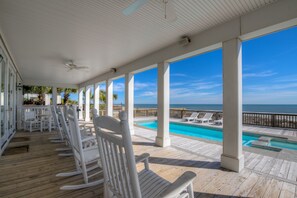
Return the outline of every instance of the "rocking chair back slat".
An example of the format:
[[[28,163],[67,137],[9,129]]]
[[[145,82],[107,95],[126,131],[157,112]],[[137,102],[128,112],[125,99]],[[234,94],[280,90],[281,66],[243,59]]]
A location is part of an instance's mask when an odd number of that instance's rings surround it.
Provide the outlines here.
[[[61,124],[62,130],[68,144],[70,144],[72,147],[70,140],[71,137],[70,134],[68,127],[66,123],[65,117],[63,111],[62,112],[61,108],[57,108],[57,111],[58,119]]]
[[[51,111],[51,113],[53,117],[54,121],[55,127],[57,130],[61,139],[61,140],[65,140],[64,139],[62,132],[61,126],[59,122],[57,113],[57,109],[56,107],[52,105],[51,107],[50,105]]]
[[[98,140],[99,147],[99,151],[102,159],[105,178],[107,187],[112,194],[117,197],[141,197],[140,188],[136,168],[135,159],[132,147],[130,133],[127,120],[127,117],[120,114],[121,122],[111,117],[105,116],[97,117],[94,119],[94,123]]]
[[[71,140],[73,148],[74,156],[80,161],[84,161],[83,157],[84,156],[80,154],[84,151],[82,151],[82,146],[80,130],[76,116],[76,112],[71,108],[69,108],[67,112],[68,114],[69,126],[69,130],[71,134]]]

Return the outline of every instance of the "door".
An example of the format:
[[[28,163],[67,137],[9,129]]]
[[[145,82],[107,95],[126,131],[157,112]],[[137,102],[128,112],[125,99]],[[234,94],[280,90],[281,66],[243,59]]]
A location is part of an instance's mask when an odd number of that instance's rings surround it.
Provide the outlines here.
[[[6,128],[6,124],[5,120],[6,116],[5,111],[6,113],[5,107],[6,101],[5,92],[6,76],[5,63],[3,59],[0,64],[0,73],[1,71],[0,80],[0,85],[1,85],[0,89],[1,93],[0,102],[1,106],[0,113],[1,124],[0,131],[0,144],[1,150],[7,139]]]
[[[8,81],[8,97],[7,117],[8,135],[10,136],[15,130],[15,109],[15,85],[16,87],[15,80],[15,73],[11,66],[10,68],[9,66]]]

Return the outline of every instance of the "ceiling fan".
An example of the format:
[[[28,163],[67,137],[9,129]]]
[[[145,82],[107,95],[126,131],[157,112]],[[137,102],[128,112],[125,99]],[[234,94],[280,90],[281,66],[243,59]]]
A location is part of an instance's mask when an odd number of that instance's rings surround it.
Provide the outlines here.
[[[175,21],[177,18],[173,3],[173,0],[154,0],[156,1],[163,7],[164,11],[164,17],[166,20]],[[143,6],[149,2],[151,0],[135,0],[135,1],[122,11],[124,15],[128,16],[131,15],[136,12]]]
[[[83,70],[88,71],[89,67],[85,66],[79,66],[75,64],[74,63],[71,59],[70,61],[64,64],[67,69],[68,69],[67,72],[74,70]]]

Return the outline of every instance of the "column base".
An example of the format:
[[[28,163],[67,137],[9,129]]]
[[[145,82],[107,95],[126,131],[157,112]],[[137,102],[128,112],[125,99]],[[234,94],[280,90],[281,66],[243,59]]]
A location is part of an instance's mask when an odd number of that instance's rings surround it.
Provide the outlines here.
[[[231,156],[227,156],[223,154],[221,156],[221,167],[225,168],[229,170],[235,171],[236,172],[240,172],[244,167],[244,155],[242,155],[238,158],[235,158]]]
[[[171,145],[170,137],[156,137],[155,143],[157,143],[155,144],[161,147],[167,147]]]

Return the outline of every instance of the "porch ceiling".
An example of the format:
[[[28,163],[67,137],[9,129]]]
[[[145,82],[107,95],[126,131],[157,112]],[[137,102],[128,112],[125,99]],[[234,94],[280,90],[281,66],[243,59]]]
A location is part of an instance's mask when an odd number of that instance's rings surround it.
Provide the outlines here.
[[[264,6],[278,0],[189,0],[183,1],[173,0],[178,19],[174,22],[165,21],[162,9],[158,0],[152,0],[131,16],[124,16],[121,11],[134,0],[53,0],[49,1],[33,0],[0,0],[0,25],[1,31],[20,71],[24,80],[73,84],[78,84],[106,72],[111,68],[120,66],[165,47],[177,41],[179,37],[186,34],[191,35],[202,31]],[[72,71],[68,73],[63,64],[69,60],[73,60],[77,65],[86,65],[90,67],[90,72]]]

